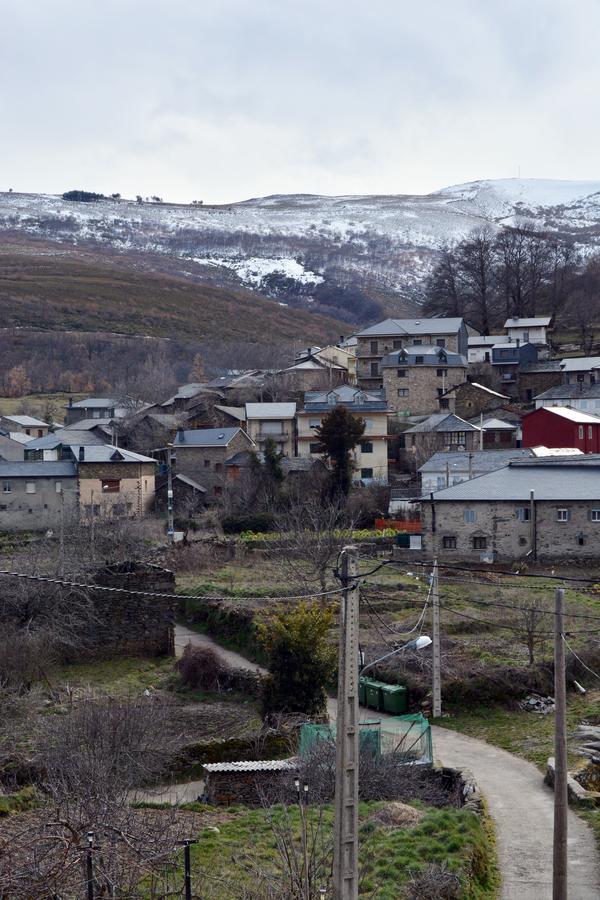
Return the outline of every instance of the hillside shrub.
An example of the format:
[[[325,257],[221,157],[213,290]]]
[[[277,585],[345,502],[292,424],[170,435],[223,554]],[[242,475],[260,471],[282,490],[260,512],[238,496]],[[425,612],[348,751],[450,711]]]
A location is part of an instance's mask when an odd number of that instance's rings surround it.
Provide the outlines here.
[[[320,605],[303,602],[290,609],[284,609],[259,626],[259,637],[268,654],[270,675],[265,685],[264,704],[266,713],[276,712],[299,713],[311,716],[322,715],[326,706],[326,688],[333,678],[336,668],[336,650],[330,643],[329,632],[333,624],[333,611]]]
[[[103,194],[81,190],[70,190],[62,194],[62,199],[68,201],[91,202],[104,199],[106,198]]]
[[[258,533],[270,532],[273,528],[274,524],[274,518],[271,513],[263,512],[264,513],[242,514],[234,514],[226,516],[220,521],[225,534]]]

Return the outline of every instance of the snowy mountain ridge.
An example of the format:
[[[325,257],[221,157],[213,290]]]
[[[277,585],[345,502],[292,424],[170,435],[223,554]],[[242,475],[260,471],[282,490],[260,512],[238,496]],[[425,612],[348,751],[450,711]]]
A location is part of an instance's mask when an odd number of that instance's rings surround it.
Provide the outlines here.
[[[418,298],[419,286],[443,246],[456,242],[483,225],[496,229],[525,220],[534,222],[542,228],[572,236],[584,254],[594,253],[600,244],[600,181],[561,181],[511,178],[477,181],[447,187],[426,195],[366,195],[330,196],[303,194],[267,196],[225,205],[186,205],[109,199],[91,203],[66,201],[55,195],[0,193],[0,229],[70,244],[101,247],[106,244],[117,251],[160,254],[171,259],[171,271],[217,284],[239,284],[282,298],[296,290],[304,305],[310,302],[311,287],[325,282],[355,286],[395,303]]]

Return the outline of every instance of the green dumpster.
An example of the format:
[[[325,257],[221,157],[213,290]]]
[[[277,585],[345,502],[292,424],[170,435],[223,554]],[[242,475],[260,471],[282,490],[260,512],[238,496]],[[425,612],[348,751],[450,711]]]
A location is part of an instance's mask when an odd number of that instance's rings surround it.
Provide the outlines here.
[[[372,680],[367,680],[366,689],[366,705],[370,708],[375,709],[380,711],[383,710],[382,683]]]
[[[358,694],[359,698],[359,704],[365,706],[366,704],[366,691],[367,679],[362,677],[359,680]]]
[[[406,686],[398,685],[383,685],[382,689],[383,707],[384,711],[395,715],[399,715],[406,713],[408,704],[407,701],[407,691]]]

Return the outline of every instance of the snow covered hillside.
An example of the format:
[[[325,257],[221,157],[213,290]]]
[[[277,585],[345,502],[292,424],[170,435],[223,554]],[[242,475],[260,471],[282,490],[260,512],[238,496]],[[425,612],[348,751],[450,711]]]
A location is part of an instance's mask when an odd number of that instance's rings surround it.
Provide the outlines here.
[[[486,223],[495,229],[524,219],[536,221],[542,227],[573,235],[586,253],[600,245],[600,182],[575,182],[528,179],[505,179],[452,186],[428,195],[360,196],[278,195],[219,206],[181,205],[108,199],[92,203],[63,201],[59,196],[8,193],[0,194],[0,228],[62,242],[168,256],[180,274],[231,285],[236,283],[282,298],[295,292],[304,304],[311,303],[311,291],[325,282],[342,286],[354,285],[390,304],[419,298],[419,286],[443,245],[455,242]]]

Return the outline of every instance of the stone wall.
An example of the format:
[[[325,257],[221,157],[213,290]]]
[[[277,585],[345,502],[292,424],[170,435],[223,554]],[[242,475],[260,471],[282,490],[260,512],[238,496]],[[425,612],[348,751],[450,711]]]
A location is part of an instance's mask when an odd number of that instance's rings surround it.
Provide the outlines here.
[[[169,597],[163,598],[130,594],[119,591],[95,591],[91,588],[91,595],[95,613],[95,619],[87,634],[87,655],[95,657],[110,657],[116,655],[136,655],[149,656],[174,655],[174,600]],[[109,569],[97,573],[95,580],[97,585],[132,590],[172,594],[175,587],[175,575],[168,570],[153,566],[139,567],[129,566],[130,571]]]
[[[296,801],[297,794],[294,784],[295,771],[289,769],[281,771],[266,771],[212,772],[206,775],[205,786],[205,799],[208,804],[218,806],[234,806],[241,804],[248,806],[259,806],[278,802],[291,803]]]

